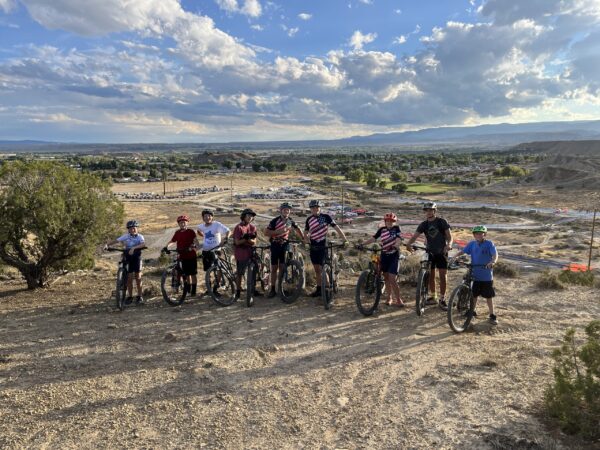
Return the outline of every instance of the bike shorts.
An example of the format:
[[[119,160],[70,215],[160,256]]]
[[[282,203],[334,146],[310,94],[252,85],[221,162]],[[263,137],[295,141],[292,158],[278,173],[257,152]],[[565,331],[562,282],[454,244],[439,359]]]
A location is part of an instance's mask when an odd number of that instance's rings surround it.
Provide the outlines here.
[[[210,268],[220,253],[219,251],[214,252],[212,251],[202,251],[203,270],[206,271]]]
[[[287,243],[283,242],[282,243],[278,242],[271,242],[270,246],[271,258],[271,265],[277,265],[285,263],[285,254],[287,250]]]
[[[125,254],[125,258],[127,265],[127,273],[138,273],[142,271],[142,262],[141,253],[135,252],[132,256],[127,253]]]
[[[432,268],[443,269],[447,269],[448,267],[448,259],[447,254],[431,254],[430,257],[431,266]]]
[[[245,260],[241,260],[243,261],[236,260],[236,264],[237,274],[240,276],[242,276],[252,261],[252,259],[249,259]]]
[[[321,247],[320,246],[315,248],[313,245],[310,250],[310,259],[313,265],[323,265],[325,261],[327,253],[327,248],[324,244],[321,249]]]
[[[381,255],[381,271],[384,273],[388,273],[396,275],[398,274],[399,257],[399,253],[400,252],[396,251],[392,253],[388,253],[382,252]]]
[[[493,285],[493,281],[473,281],[472,288],[472,292],[474,297],[482,296],[482,297],[487,299],[495,297],[495,291]]]
[[[196,275],[197,273],[197,260],[198,259],[195,258],[191,259],[182,259],[181,262],[182,272],[183,270],[184,275]]]

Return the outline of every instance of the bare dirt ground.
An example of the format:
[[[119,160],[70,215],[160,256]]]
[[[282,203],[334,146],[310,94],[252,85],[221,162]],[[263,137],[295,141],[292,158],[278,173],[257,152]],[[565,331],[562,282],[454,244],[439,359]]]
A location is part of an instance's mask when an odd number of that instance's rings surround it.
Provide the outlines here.
[[[448,327],[444,313],[432,306],[421,319],[412,310],[384,306],[376,316],[364,319],[353,304],[354,277],[344,278],[340,299],[332,311],[326,312],[318,301],[304,297],[291,306],[274,299],[259,299],[253,309],[239,303],[227,308],[216,307],[205,297],[172,309],[156,296],[145,305],[117,313],[112,304],[113,271],[102,268],[83,274],[68,274],[45,290],[30,292],[18,281],[2,284],[0,295],[0,448],[424,448],[506,449],[591,448],[548,427],[538,412],[545,385],[551,380],[552,362],[550,355],[568,326],[581,327],[600,314],[597,290],[574,287],[562,292],[535,291],[528,280],[498,280],[498,316],[501,323],[495,328],[485,322],[486,306],[480,304],[473,331],[455,336]],[[412,287],[403,287],[404,299],[412,299]]]

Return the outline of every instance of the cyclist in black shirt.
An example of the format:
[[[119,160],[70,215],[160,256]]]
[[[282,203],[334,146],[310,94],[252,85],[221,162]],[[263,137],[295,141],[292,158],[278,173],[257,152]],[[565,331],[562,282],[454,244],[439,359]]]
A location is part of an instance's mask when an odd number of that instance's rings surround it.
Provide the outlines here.
[[[441,309],[446,310],[447,304],[445,299],[447,280],[448,254],[452,247],[453,238],[451,232],[451,227],[445,219],[436,216],[437,206],[434,202],[428,202],[423,205],[423,210],[427,219],[417,226],[416,231],[406,244],[407,250],[413,252],[412,245],[421,234],[425,234],[428,252],[431,254],[432,267],[429,279],[429,291],[432,295],[427,299],[427,304],[436,304],[435,287],[435,269],[438,268],[440,283],[440,294],[439,305]]]

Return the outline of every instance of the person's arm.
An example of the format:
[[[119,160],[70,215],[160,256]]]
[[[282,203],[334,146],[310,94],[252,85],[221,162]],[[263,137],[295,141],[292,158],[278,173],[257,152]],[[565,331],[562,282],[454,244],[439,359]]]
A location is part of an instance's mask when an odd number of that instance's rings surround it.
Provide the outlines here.
[[[113,239],[115,240],[107,241],[106,244],[107,247],[119,244],[122,244],[122,242],[117,239]]]
[[[243,246],[246,241],[241,234],[240,228],[236,227],[233,232],[234,244],[237,246]]]
[[[406,247],[409,252],[413,252],[414,250],[412,247],[412,246],[417,239],[422,233],[417,231],[413,235],[407,242],[406,245]]]
[[[293,227],[293,228],[296,234],[299,236],[300,240],[304,240],[304,235],[301,229],[297,225]]]
[[[486,266],[491,269],[497,262],[498,260],[498,254],[496,249],[494,245],[492,244],[493,249],[492,252],[492,261]]]
[[[452,234],[450,228],[449,228],[445,230],[445,233],[446,245],[445,249],[448,253],[448,251],[452,250],[452,246],[453,242]]]

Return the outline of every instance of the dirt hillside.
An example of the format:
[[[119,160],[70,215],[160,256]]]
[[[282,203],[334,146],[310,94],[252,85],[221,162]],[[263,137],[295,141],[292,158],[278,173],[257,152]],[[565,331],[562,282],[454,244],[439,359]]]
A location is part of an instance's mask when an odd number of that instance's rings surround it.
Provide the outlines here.
[[[480,304],[473,331],[455,336],[448,328],[444,313],[432,306],[421,319],[412,310],[384,306],[378,315],[366,319],[357,312],[353,300],[354,276],[343,279],[341,298],[332,311],[326,312],[318,301],[304,297],[291,306],[274,299],[259,299],[253,309],[239,303],[227,308],[216,307],[205,296],[173,309],[158,298],[150,299],[147,305],[118,312],[112,306],[113,272],[101,268],[88,273],[67,275],[47,289],[29,293],[19,281],[5,282],[0,288],[0,449],[35,448],[68,449],[126,448],[289,449],[305,448],[518,449],[584,448],[583,444],[548,427],[538,412],[545,384],[551,379],[552,362],[550,355],[568,326],[582,326],[600,315],[597,290],[573,287],[561,292],[534,290],[531,279],[497,280],[499,325],[495,328],[485,322],[486,307]],[[403,287],[404,299],[412,300],[412,287]]]

